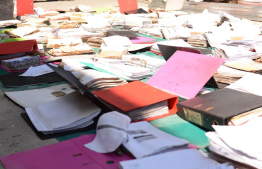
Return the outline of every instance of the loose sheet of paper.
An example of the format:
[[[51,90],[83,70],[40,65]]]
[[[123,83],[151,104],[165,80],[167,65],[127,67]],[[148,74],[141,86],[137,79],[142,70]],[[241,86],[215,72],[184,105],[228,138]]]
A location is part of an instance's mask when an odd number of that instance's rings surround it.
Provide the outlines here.
[[[127,134],[126,132],[128,124],[131,122],[131,119],[127,116],[118,112],[114,111],[104,114],[99,118],[97,126],[97,133],[95,138],[92,143],[85,144],[85,148],[86,147],[94,151],[101,153],[107,153],[115,151],[120,145],[121,145],[122,141],[127,139]]]

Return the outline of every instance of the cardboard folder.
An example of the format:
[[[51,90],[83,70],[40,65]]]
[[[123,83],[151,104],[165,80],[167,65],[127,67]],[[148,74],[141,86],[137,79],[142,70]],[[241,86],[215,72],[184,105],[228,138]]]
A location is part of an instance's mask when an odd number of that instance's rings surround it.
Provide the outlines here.
[[[178,115],[182,118],[186,120],[202,127],[209,130],[213,130],[212,125],[227,125],[231,118],[237,115],[253,110],[257,108],[262,107],[262,97],[255,95],[238,91],[231,89],[225,88],[223,89],[219,89],[215,91],[202,95],[196,97],[179,103],[177,104],[178,110]]]
[[[175,94],[183,98],[187,99],[195,97],[198,93],[209,80],[217,70],[223,63],[224,59],[212,57],[212,56],[205,55],[192,53],[190,52],[176,51],[168,61],[146,82],[155,87],[166,90]]]
[[[133,159],[131,157],[125,154],[121,156],[114,153],[101,154],[93,151],[83,146],[90,142],[94,139],[95,135],[84,135],[79,137],[58,143],[34,149],[27,151],[17,153],[6,156],[0,157],[0,160],[3,164],[6,169],[118,169],[120,160],[121,161]]]
[[[169,114],[166,114],[162,116],[158,116],[153,118],[145,119],[148,121],[154,120],[169,115],[174,114],[178,111],[177,110],[176,104],[178,103],[178,97],[172,94],[170,94],[145,83],[140,81],[136,81],[105,90],[96,91],[92,92],[101,99],[120,109],[122,113],[137,109],[163,101],[168,100]]]

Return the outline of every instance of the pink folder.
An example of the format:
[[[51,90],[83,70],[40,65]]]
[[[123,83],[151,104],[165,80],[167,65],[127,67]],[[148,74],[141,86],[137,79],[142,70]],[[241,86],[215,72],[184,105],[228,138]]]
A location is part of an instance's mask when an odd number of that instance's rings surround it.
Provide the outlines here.
[[[142,44],[140,43],[144,44],[142,43],[146,44],[144,43],[149,42],[156,41],[156,39],[145,37],[136,37],[134,38],[130,38],[130,41],[134,44]]]
[[[58,143],[34,149],[27,151],[17,153],[6,156],[0,157],[0,160],[3,164],[6,169],[118,169],[120,161],[132,159],[131,157],[127,155],[119,156],[113,153],[101,154],[93,151],[85,147],[83,145],[90,142],[94,139],[95,135],[83,135],[83,136]]]
[[[147,83],[155,87],[169,91],[183,98],[188,99],[195,97],[202,88],[208,81],[222,64],[225,60],[223,59],[201,54],[194,53],[181,51],[176,51],[166,63],[145,83]]]

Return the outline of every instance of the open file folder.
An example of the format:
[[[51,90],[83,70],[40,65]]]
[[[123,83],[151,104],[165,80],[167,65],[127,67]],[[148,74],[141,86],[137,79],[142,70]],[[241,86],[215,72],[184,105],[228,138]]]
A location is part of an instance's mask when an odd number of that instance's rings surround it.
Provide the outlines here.
[[[103,154],[95,152],[89,149],[84,147],[84,143],[85,144],[92,141],[95,137],[95,135],[84,135],[79,137],[58,143],[34,149],[27,151],[17,153],[6,156],[0,157],[0,160],[3,164],[6,169],[52,169],[113,169],[118,169],[119,162],[124,160],[128,160],[133,159],[127,155],[120,156],[116,154],[112,153]]]

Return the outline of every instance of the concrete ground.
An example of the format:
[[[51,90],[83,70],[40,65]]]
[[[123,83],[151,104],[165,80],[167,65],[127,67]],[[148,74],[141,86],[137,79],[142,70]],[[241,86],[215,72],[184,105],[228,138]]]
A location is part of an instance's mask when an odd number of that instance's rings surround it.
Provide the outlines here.
[[[18,106],[5,96],[1,89],[0,92],[0,156],[8,155],[14,153],[31,149],[55,143],[58,141],[56,139],[40,140],[35,134],[32,130],[21,117],[20,114],[25,112],[25,110]],[[35,6],[41,7],[45,9],[58,9],[67,10],[71,7],[78,4],[93,7],[100,7],[109,6],[118,7],[118,3],[117,0],[84,0],[62,1],[55,1],[35,0]],[[201,12],[205,8],[211,8],[214,10],[211,12],[216,12],[215,9],[220,10],[224,10],[218,7],[221,6],[226,6],[229,8],[223,8],[230,12],[233,9],[230,6],[234,8],[243,8],[248,11],[252,11],[253,14],[262,11],[262,7],[242,6],[238,4],[221,4],[215,3],[208,5],[204,2],[202,6],[200,5],[191,6],[186,1],[183,10],[190,12],[190,11]],[[148,7],[148,0],[138,0],[138,5],[141,7]],[[245,15],[244,11],[239,10],[238,15],[244,17],[249,15]],[[256,8],[256,11],[251,9]],[[232,11],[237,13],[237,10]],[[250,14],[252,12],[247,12]],[[0,167],[0,169],[4,167]]]

